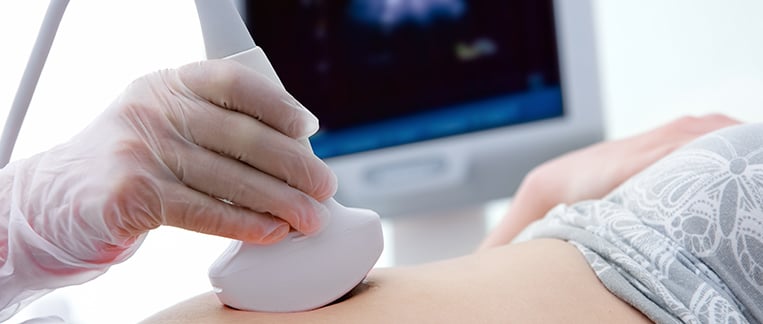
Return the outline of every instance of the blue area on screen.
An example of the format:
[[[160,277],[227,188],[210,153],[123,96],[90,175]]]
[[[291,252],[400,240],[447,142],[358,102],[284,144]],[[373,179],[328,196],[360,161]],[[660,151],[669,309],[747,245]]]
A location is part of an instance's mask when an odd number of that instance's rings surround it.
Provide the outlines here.
[[[483,130],[561,116],[563,113],[561,88],[557,87],[550,87],[546,89],[497,97],[445,108],[435,111],[364,126],[335,131],[319,132],[310,139],[315,154],[322,158],[327,158],[410,143]]]

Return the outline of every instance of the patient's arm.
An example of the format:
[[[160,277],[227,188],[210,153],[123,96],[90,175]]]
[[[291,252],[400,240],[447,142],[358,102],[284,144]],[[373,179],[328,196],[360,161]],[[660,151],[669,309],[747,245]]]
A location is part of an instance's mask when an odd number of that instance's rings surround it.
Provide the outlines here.
[[[465,257],[417,266],[373,270],[364,284],[355,289],[346,300],[314,311],[298,313],[259,313],[234,310],[223,306],[212,293],[207,293],[182,302],[148,319],[145,323],[248,323],[374,323],[444,322],[449,323],[534,323],[575,322],[610,323],[649,322],[642,314],[610,293],[599,281],[577,249],[567,243],[556,240],[536,240],[482,251]]]
[[[700,136],[718,129],[740,123],[724,115],[710,115],[701,117],[683,117],[644,133],[623,139],[599,143],[564,155],[544,163],[528,174],[517,191],[509,210],[501,222],[482,244],[481,249],[508,243],[522,230],[532,222],[543,217],[550,209],[561,203],[570,204],[584,200],[602,198],[626,180],[676,149]]]

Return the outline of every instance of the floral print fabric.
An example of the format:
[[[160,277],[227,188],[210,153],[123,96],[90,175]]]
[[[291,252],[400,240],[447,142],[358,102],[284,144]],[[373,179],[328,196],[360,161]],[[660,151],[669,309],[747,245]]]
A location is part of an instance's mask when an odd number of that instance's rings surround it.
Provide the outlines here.
[[[656,322],[715,323],[763,323],[763,124],[749,124],[726,128],[702,137],[661,160],[626,182],[602,200],[587,201],[568,206],[560,205],[521,234],[519,240],[548,237],[567,240],[580,250],[605,286],[617,296],[628,302]]]

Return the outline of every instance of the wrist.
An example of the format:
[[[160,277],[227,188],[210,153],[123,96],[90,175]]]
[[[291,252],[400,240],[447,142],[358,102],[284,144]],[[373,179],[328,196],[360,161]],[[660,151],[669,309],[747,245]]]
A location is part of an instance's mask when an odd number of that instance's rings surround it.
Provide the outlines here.
[[[2,181],[2,198],[0,202],[6,228],[2,235],[24,231],[26,240],[36,242],[54,254],[54,259],[58,259],[74,268],[86,268],[104,266],[122,261],[131,255],[140,243],[143,236],[139,235],[118,241],[112,240],[113,232],[104,225],[102,219],[88,214],[96,207],[101,205],[97,199],[91,199],[98,196],[91,188],[78,184],[77,179],[83,174],[75,174],[68,168],[61,167],[66,162],[60,160],[54,149],[23,160],[16,161],[0,171],[0,181]]]

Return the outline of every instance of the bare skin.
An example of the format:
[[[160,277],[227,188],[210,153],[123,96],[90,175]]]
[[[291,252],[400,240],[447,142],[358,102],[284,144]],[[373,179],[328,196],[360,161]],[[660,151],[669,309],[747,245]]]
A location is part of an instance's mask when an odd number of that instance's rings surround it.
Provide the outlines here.
[[[346,300],[313,311],[297,313],[262,313],[239,311],[223,306],[212,293],[203,294],[180,303],[147,319],[145,323],[420,323],[576,323],[650,323],[649,319],[641,313],[609,292],[600,282],[578,250],[564,241],[544,239],[490,249],[463,257],[416,266],[373,270],[364,283],[357,287]]]

